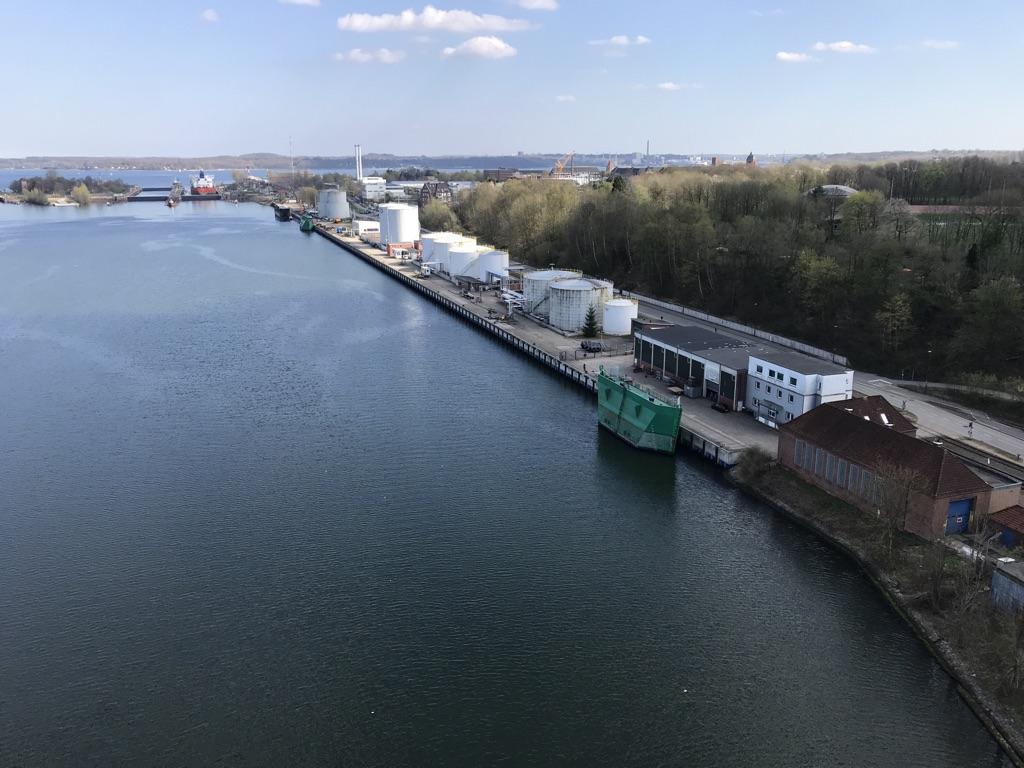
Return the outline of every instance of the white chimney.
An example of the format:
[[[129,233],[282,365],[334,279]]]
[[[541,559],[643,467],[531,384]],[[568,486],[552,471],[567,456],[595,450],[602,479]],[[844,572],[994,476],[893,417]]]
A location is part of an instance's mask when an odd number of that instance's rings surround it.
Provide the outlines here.
[[[356,179],[361,182],[363,178],[363,169],[361,145],[355,144]]]

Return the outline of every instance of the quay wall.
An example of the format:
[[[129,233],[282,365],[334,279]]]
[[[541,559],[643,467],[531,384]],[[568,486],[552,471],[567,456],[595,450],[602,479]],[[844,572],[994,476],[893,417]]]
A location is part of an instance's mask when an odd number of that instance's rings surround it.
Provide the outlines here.
[[[347,242],[318,227],[316,231],[378,269],[388,274],[460,318],[481,329],[490,333],[511,347],[561,374],[593,394],[597,392],[597,383],[595,378],[568,365],[563,361],[515,335],[500,325],[479,315],[436,291],[418,279],[404,273],[364,252],[361,248]]]

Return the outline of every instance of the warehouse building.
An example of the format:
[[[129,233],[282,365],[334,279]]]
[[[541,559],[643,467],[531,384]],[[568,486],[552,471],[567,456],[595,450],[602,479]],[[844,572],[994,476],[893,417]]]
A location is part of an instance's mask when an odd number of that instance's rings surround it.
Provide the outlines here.
[[[909,488],[912,499],[903,522],[903,529],[929,539],[968,531],[974,518],[992,513],[993,487],[962,460],[939,445],[921,440],[859,416],[846,409],[841,401],[820,406],[780,426],[778,458],[780,463],[819,488],[869,513],[877,513],[886,480],[877,476],[889,466],[913,472]]]

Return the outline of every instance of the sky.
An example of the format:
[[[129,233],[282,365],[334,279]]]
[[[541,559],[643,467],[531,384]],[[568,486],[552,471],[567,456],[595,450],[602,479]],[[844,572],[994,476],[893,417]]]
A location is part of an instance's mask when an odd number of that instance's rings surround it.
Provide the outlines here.
[[[0,158],[34,155],[196,156],[264,152],[303,155],[350,156],[355,142],[371,153],[442,155],[642,151],[649,140],[652,153],[816,153],[893,150],[1024,149],[1024,107],[1020,74],[1024,69],[1024,1],[1014,0],[862,0],[838,3],[812,0],[439,0],[430,5],[388,0],[105,0],[101,2],[0,0],[4,72],[0,95]]]

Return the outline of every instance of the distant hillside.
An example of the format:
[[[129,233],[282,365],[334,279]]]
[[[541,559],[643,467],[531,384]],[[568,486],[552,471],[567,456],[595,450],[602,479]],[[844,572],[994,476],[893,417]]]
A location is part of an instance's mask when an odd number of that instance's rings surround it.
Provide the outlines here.
[[[32,156],[20,158],[0,158],[0,169],[42,168],[58,171],[75,169],[98,170],[170,170],[204,168],[267,168],[281,170],[290,168],[291,160],[288,156],[272,153],[249,153],[249,154],[196,157],[151,156],[147,157]],[[369,168],[427,167],[439,170],[503,168],[527,169],[550,168],[564,153],[539,153],[507,155],[416,156],[370,153],[364,155],[364,164]],[[825,165],[891,162],[940,159],[973,155],[1000,161],[1024,161],[1024,152],[1016,150],[932,150],[927,152],[909,151],[891,151],[859,153],[787,155],[787,159]],[[349,169],[354,167],[354,157],[350,155],[336,156],[296,156],[295,163],[298,169]],[[577,154],[573,161],[578,165],[592,165],[602,167],[611,159],[628,164],[633,152],[609,152],[596,154]],[[685,162],[689,154],[662,154],[654,158],[671,163]],[[702,152],[705,158],[715,154],[724,158],[742,158],[747,154],[717,153]]]

